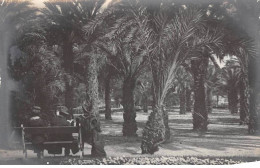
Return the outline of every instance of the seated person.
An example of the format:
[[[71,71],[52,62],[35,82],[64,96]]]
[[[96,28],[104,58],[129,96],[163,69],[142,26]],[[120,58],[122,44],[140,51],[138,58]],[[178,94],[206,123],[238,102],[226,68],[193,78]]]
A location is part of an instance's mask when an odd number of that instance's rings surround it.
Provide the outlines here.
[[[48,122],[42,116],[41,112],[41,108],[38,106],[33,106],[31,115],[28,122],[28,126],[31,127],[41,127],[48,126]],[[37,155],[39,158],[41,154],[42,155],[44,149],[42,143],[48,138],[46,134],[42,134],[38,133],[40,134],[35,134],[31,136],[31,140],[34,148],[34,152],[38,154]]]
[[[65,147],[65,154],[66,156],[69,155],[71,149],[73,154],[77,153],[79,150],[77,143],[77,140],[71,135],[73,134],[56,134],[55,136],[51,136],[50,139],[50,140],[67,141],[75,141],[75,143],[71,144],[57,145],[53,145],[48,149],[48,153],[51,154],[61,154],[62,152],[62,147]],[[61,112],[57,110],[56,113],[55,117],[52,118],[51,122],[51,126],[71,126],[71,123],[65,119],[63,112]]]

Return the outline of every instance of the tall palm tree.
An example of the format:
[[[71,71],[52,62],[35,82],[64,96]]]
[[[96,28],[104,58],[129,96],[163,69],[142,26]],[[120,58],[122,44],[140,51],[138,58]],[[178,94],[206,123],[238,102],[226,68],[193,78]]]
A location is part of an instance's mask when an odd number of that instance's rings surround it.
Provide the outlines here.
[[[198,73],[199,77],[198,88],[195,87],[195,92],[194,114],[198,114],[201,113],[201,115],[192,115],[197,118],[199,122],[193,122],[198,123],[201,121],[206,123],[203,124],[195,124],[193,129],[207,130],[207,126],[208,122],[206,121],[207,117],[206,107],[206,103],[203,103],[205,99],[205,91],[204,84],[206,83],[201,81],[205,79],[206,68],[208,64],[208,58],[215,62],[212,54],[216,54],[219,59],[223,59],[224,56],[229,55],[233,55],[243,60],[247,60],[248,56],[253,54],[253,47],[252,43],[250,39],[247,35],[241,34],[241,30],[236,27],[233,20],[227,17],[223,17],[223,15],[219,16],[221,17],[216,16],[217,20],[212,18],[213,17],[209,17],[208,27],[218,27],[220,30],[221,28],[222,36],[219,41],[219,48],[211,48],[210,51],[206,51],[204,56],[201,58],[205,61],[199,60],[196,64],[194,60],[194,68],[200,69],[201,72]],[[201,96],[197,96],[199,91]],[[214,33],[214,31],[208,33]],[[201,120],[198,118],[204,118]],[[202,89],[197,89],[200,87]],[[196,104],[198,105],[196,108]],[[195,118],[192,119],[196,120]],[[196,81],[193,82],[196,83]],[[203,67],[205,68],[200,68]]]
[[[237,106],[239,101],[238,98],[238,83],[240,79],[240,67],[237,65],[230,65],[231,63],[231,61],[228,61],[226,65],[227,66],[222,69],[223,71],[222,73],[224,85],[226,89],[228,97],[229,109],[232,115],[233,114],[238,112],[238,106]]]
[[[108,64],[113,67],[116,72],[123,78],[122,95],[122,102],[124,110],[124,115],[123,136],[136,136],[137,126],[135,119],[136,117],[134,95],[134,91],[139,77],[147,64],[147,60],[144,54],[143,48],[143,44],[137,37],[141,34],[136,26],[137,24],[134,20],[135,13],[132,13],[126,10],[121,18],[118,18],[111,27],[109,32],[103,39],[103,44],[100,44],[99,47],[107,56]],[[120,10],[124,10],[120,3],[120,9],[116,12],[121,12]]]
[[[222,71],[222,76],[224,84],[220,84],[220,88],[224,89],[229,95],[228,94],[229,101],[229,108],[231,111],[231,113],[236,113],[237,111],[237,105],[235,104],[240,104],[239,108],[240,120],[240,124],[245,123],[248,116],[248,106],[247,102],[248,96],[246,93],[246,77],[243,70],[242,66],[243,66],[241,62],[236,58],[237,59],[232,59],[227,61],[225,66]],[[239,93],[239,100],[237,97]],[[236,94],[232,96],[232,93]]]
[[[59,45],[62,49],[62,53],[64,65],[65,72],[67,73],[66,81],[65,104],[67,108],[71,110],[73,105],[73,88],[74,66],[75,54],[73,51],[73,46],[76,44],[80,44],[85,43],[84,35],[84,31],[83,27],[91,21],[97,14],[105,0],[89,0],[85,1],[81,0],[63,1],[58,1],[54,0],[54,1],[45,2],[45,8],[42,9],[42,13],[44,14],[46,22],[47,31],[49,32],[48,39],[50,45]],[[92,39],[88,37],[87,41],[91,41]],[[90,68],[89,70],[91,71],[94,69]]]
[[[168,15],[162,11],[153,14],[147,22],[143,21],[141,22],[139,29],[143,29],[144,33],[147,37],[147,50],[149,51],[150,65],[152,70],[153,76],[154,109],[149,118],[143,133],[143,139],[141,147],[143,153],[153,153],[157,150],[159,144],[165,141],[165,134],[167,137],[167,132],[165,132],[165,126],[163,118],[164,115],[162,106],[166,95],[168,91],[172,86],[172,82],[175,77],[177,68],[186,60],[191,57],[195,57],[199,53],[203,52],[203,46],[218,47],[218,41],[221,37],[218,33],[211,35],[203,33],[209,31],[204,25],[205,23],[205,19],[202,13],[198,10],[189,8],[190,9],[181,9],[175,14],[173,18],[168,17]]]
[[[109,120],[113,120],[112,119],[111,113],[112,115],[111,105],[112,87],[111,88],[112,82],[112,80],[115,78],[119,78],[117,73],[111,65],[104,63],[104,64],[100,70],[99,76],[99,80],[103,87],[104,87],[105,101],[105,119]]]
[[[207,130],[208,120],[208,115],[206,107],[206,103],[205,84],[205,80],[206,72],[208,65],[208,56],[207,52],[204,51],[204,53],[202,53],[202,58],[196,60],[192,60],[191,62],[191,66],[193,74],[194,80],[194,102],[193,121],[193,129],[196,130]]]
[[[235,21],[235,25],[243,30],[237,33],[242,33],[246,34],[251,38],[254,45],[255,52],[248,54],[244,54],[244,57],[238,57],[241,63],[244,76],[245,76],[244,80],[245,92],[247,99],[244,104],[249,107],[249,113],[248,132],[253,133],[258,130],[259,132],[260,124],[260,116],[257,112],[257,102],[256,98],[259,91],[259,86],[258,84],[260,79],[257,72],[260,70],[258,68],[260,63],[259,58],[259,54],[260,50],[259,46],[260,40],[259,42],[260,23],[259,19],[260,3],[259,1],[252,0],[247,2],[240,0],[236,1],[230,2],[227,5],[228,7],[230,3],[236,8],[235,14],[231,13]],[[252,44],[249,45],[252,46]]]

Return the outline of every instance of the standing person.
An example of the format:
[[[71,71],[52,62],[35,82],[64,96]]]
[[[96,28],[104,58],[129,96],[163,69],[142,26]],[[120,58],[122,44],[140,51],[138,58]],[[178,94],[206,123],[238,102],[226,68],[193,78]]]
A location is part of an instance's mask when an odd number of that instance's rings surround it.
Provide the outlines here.
[[[97,117],[95,116],[96,112],[92,113],[87,109],[85,104],[84,103],[82,107],[84,114],[79,117],[77,121],[81,123],[83,142],[83,150],[84,148],[84,142],[86,142],[91,145],[92,145],[91,154],[92,156],[97,157],[102,157],[106,156],[106,153],[104,149],[104,143],[99,134],[101,131],[100,127],[100,123]]]
[[[41,112],[41,108],[38,106],[33,106],[31,115],[28,122],[28,126],[31,127],[41,127],[48,126],[48,122],[42,116]],[[40,158],[43,156],[43,151],[44,149],[43,142],[47,140],[47,138],[48,138],[46,134],[42,134],[38,133],[40,134],[35,134],[31,136],[31,140],[33,145],[34,151],[34,153],[37,153],[37,157]]]

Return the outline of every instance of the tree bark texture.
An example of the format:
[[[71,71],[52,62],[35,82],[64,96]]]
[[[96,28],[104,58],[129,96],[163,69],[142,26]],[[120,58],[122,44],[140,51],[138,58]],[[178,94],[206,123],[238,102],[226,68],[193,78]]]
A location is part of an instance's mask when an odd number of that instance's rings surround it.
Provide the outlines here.
[[[123,129],[123,136],[137,136],[136,132],[137,130],[137,124],[135,119],[136,117],[135,105],[134,96],[134,91],[136,83],[135,79],[129,77],[125,79],[123,83],[123,98],[122,102],[124,111],[123,118],[124,118]]]
[[[98,77],[97,64],[97,59],[95,55],[89,55],[87,59],[86,72],[86,83],[85,81],[86,87],[86,95],[85,102],[86,110],[91,114],[89,115],[96,116],[99,122],[99,116],[98,97],[98,82],[97,75]]]
[[[213,108],[212,99],[212,89],[208,87],[206,90],[207,95],[206,96],[207,100],[206,104],[207,102],[207,111],[208,113],[212,113]]]
[[[192,92],[190,88],[186,88],[186,112],[191,112],[192,105],[191,94]]]
[[[208,115],[206,107],[206,103],[205,88],[204,83],[205,85],[205,76],[207,69],[208,62],[208,58],[206,57],[200,57],[202,58],[196,60],[192,60],[191,65],[192,63],[192,68],[194,80],[194,102],[193,121],[193,129],[196,130],[206,131],[207,130],[208,120]]]
[[[232,115],[233,114],[238,113],[238,95],[237,88],[235,87],[231,88],[230,88],[228,92],[228,101],[229,109]]]
[[[111,108],[111,93],[110,80],[110,76],[109,74],[106,78],[105,85],[105,119],[108,120],[112,120],[111,113],[112,113]]]
[[[169,123],[168,111],[164,109],[166,108],[162,107],[163,116],[163,120],[165,128],[165,141],[166,143],[169,139],[170,141],[170,135],[171,137]]]
[[[73,61],[74,61],[73,54],[73,42],[72,44],[69,40],[65,40],[63,46],[63,51],[64,67],[66,74],[67,72],[67,77],[65,85],[66,89],[65,94],[65,106],[71,111],[73,107],[73,83],[72,78],[74,70]]]
[[[248,127],[248,131],[250,134],[254,134],[254,133],[259,131],[260,127],[260,116],[257,111],[257,95],[259,91],[259,77],[257,76],[259,71],[258,68],[260,63],[259,59],[254,59],[256,58],[249,57],[248,71],[248,75],[249,93],[249,118]]]
[[[218,107],[219,103],[219,95],[217,94],[217,95],[216,107]]]
[[[248,128],[248,132],[251,134],[253,134],[259,129],[258,122],[257,107],[256,109],[257,101],[256,103],[257,94],[252,90],[250,90],[250,94],[249,101],[250,102],[249,109],[250,113],[249,116]]]
[[[180,89],[179,94],[180,110],[180,114],[186,114],[186,95],[185,88],[181,88],[183,89]]]
[[[246,122],[246,118],[248,117],[248,106],[247,101],[248,97],[247,99],[246,89],[245,86],[246,88],[244,81],[241,81],[239,84],[240,100],[239,98],[240,107],[239,111],[240,117],[240,124],[242,124]]]
[[[141,146],[142,154],[155,154],[153,153],[159,150],[159,147],[158,149],[159,144],[163,143],[165,139],[165,128],[164,124],[162,108],[154,107],[153,108],[153,112],[151,112],[151,113],[146,124],[146,126],[143,131],[143,136]]]
[[[142,102],[143,110],[146,114],[148,111],[148,97],[147,93],[144,92],[142,98]]]

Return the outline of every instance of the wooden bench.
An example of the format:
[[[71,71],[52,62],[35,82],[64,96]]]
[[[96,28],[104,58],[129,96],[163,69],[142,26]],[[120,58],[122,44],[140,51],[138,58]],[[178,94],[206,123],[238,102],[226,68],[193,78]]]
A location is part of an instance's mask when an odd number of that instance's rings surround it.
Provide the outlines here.
[[[15,127],[13,131],[20,132],[21,136],[21,140],[23,151],[24,157],[27,158],[27,150],[29,149],[28,147],[33,145],[31,141],[27,139],[26,138],[27,135],[38,135],[40,134],[45,135],[43,134],[49,135],[53,135],[72,134],[76,134],[77,143],[79,147],[80,153],[80,158],[84,157],[83,156],[83,146],[82,137],[81,128],[80,124],[79,127],[73,126],[58,126],[38,127],[24,127],[22,124],[21,127]],[[71,144],[75,143],[75,140],[68,139],[68,140],[64,139],[60,140],[55,140],[57,139],[53,140],[48,140],[44,141],[42,145],[45,146],[52,144],[63,144],[61,145],[67,144]]]

